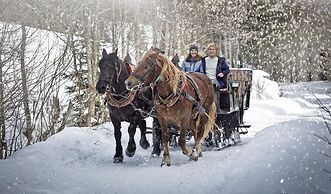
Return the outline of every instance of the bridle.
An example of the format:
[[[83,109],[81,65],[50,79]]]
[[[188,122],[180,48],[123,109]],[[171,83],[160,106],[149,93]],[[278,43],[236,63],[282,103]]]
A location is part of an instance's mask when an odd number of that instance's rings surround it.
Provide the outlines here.
[[[112,85],[113,85],[113,80],[115,80],[111,78],[115,75],[116,75],[116,81],[118,84],[120,76],[122,69],[122,65],[120,64],[118,64],[118,60],[117,58],[114,65],[115,67],[115,72],[113,73],[110,74],[112,75],[105,77],[107,78],[99,78],[99,81],[103,81],[103,82],[107,83],[107,92]],[[106,65],[111,66],[112,66],[112,64],[106,63]],[[116,68],[118,66],[121,68]]]
[[[139,81],[139,84],[136,86],[131,89],[133,89],[137,88],[139,90],[143,88],[147,88],[149,87],[154,88],[154,87],[159,80],[160,82],[163,78],[163,76],[161,73],[160,75],[156,77],[156,65],[159,65],[156,62],[149,57],[147,57],[146,61],[149,60],[152,64],[152,68],[149,68],[146,73],[146,71],[144,71],[144,75],[131,75]],[[152,82],[151,82],[149,86],[142,87],[142,83],[144,83],[144,82],[149,76],[153,76],[154,78]]]
[[[127,92],[125,92],[121,94],[114,93],[113,80],[115,79],[111,79],[107,78],[108,79],[101,79],[98,81],[104,81],[110,84],[107,84],[106,97],[105,99],[108,104],[110,105],[118,108],[127,106],[128,105],[133,101],[136,94],[137,90],[131,90]],[[115,62],[115,70],[117,70],[112,74],[116,74],[116,82],[119,83],[119,81],[120,75],[122,71],[122,64],[119,64],[118,58]],[[116,67],[120,66],[117,69]]]
[[[144,72],[144,75],[140,76],[141,75],[131,75],[136,78],[139,82],[138,86],[135,86],[139,89],[138,90],[149,87],[152,89],[152,96],[154,100],[154,105],[160,105],[166,107],[170,107],[177,103],[177,102],[182,95],[185,87],[186,80],[185,75],[180,75],[176,90],[176,93],[171,93],[168,97],[164,98],[162,98],[159,94],[155,94],[155,92],[154,91],[156,84],[160,81],[164,81],[163,78],[162,71],[156,78],[156,68],[157,62],[153,60],[149,57],[147,57],[146,61],[148,60],[152,63],[153,67]],[[143,87],[141,86],[142,84],[149,76],[153,76],[153,81],[147,86]],[[157,98],[155,98],[155,95],[156,95]]]

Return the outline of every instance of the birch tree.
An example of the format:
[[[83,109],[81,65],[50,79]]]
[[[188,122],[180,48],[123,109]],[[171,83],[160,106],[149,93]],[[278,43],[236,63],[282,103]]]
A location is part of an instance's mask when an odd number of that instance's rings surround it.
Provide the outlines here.
[[[22,33],[21,47],[20,54],[21,74],[22,82],[22,86],[23,99],[24,111],[26,123],[26,128],[24,132],[25,137],[26,135],[27,141],[27,145],[30,145],[32,142],[32,133],[33,131],[31,121],[31,117],[29,105],[29,96],[27,82],[27,76],[25,60],[26,40],[27,36],[26,32],[25,25],[22,25],[22,29],[21,27]]]
[[[4,94],[3,77],[3,73],[2,68],[3,70],[2,54],[2,50],[3,46],[2,44],[4,40],[2,35],[0,38],[0,159],[6,158],[6,131],[5,124],[4,105]]]

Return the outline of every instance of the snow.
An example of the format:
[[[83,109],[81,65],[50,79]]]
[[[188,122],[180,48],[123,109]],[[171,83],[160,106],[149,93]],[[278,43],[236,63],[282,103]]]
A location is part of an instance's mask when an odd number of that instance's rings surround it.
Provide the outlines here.
[[[320,139],[316,135],[331,139],[325,123],[321,118],[321,113],[311,97],[307,98],[308,92],[303,93],[303,85],[320,97],[326,102],[330,102],[329,90],[321,88],[329,88],[329,82],[317,82],[286,85],[282,86],[282,97],[278,97],[278,84],[262,77],[258,78],[268,84],[268,90],[264,90],[259,94],[259,98],[252,98],[250,109],[245,112],[245,119],[247,123],[252,125],[247,135],[243,136],[240,144],[218,151],[204,149],[203,156],[197,162],[191,161],[181,153],[180,148],[175,147],[170,150],[172,165],[168,167],[160,167],[161,158],[150,158],[151,148],[144,150],[138,146],[135,155],[131,158],[125,157],[123,164],[116,164],[112,162],[115,146],[113,126],[109,123],[93,128],[80,128],[76,127],[66,128],[61,132],[51,137],[46,141],[29,146],[17,152],[7,160],[0,161],[0,193],[104,193],[236,193],[331,193],[330,174],[325,171],[331,169],[331,158],[323,154],[331,155],[330,145]],[[128,140],[128,135],[126,131],[127,123],[122,123],[122,144],[125,150]],[[140,133],[137,129],[136,142],[138,144]],[[151,119],[147,119],[148,125],[151,126]],[[148,135],[150,143],[152,135]],[[254,76],[260,75],[254,72]],[[257,81],[252,87],[256,87]]]
[[[251,98],[256,99],[271,99],[279,97],[280,92],[279,89],[278,83],[267,78],[270,76],[267,72],[260,70],[254,70],[253,73],[252,87],[252,91]]]

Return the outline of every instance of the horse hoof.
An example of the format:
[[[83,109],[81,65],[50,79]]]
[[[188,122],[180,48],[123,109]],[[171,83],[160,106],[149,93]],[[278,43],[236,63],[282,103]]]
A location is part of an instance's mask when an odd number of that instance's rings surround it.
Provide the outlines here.
[[[162,150],[154,149],[153,150],[151,154],[151,157],[156,158],[160,157],[161,151]]]
[[[131,151],[130,152],[127,148],[125,152],[128,157],[133,157],[135,153],[135,149]]]
[[[193,152],[192,155],[191,155],[189,160],[192,161],[193,160],[194,161],[198,161],[199,155],[195,152]]]
[[[150,146],[149,142],[146,140],[144,141],[142,140],[141,139],[139,143],[140,145],[143,149],[148,149]]]
[[[123,157],[114,157],[113,159],[113,163],[123,163]]]
[[[165,162],[164,160],[161,164],[161,168],[162,167],[165,165],[168,167],[170,167],[170,161]]]
[[[162,160],[161,167],[165,165],[168,167],[170,166],[170,157],[165,157],[163,156]]]
[[[151,156],[152,158],[156,158],[160,157],[160,154],[154,153],[152,153]]]

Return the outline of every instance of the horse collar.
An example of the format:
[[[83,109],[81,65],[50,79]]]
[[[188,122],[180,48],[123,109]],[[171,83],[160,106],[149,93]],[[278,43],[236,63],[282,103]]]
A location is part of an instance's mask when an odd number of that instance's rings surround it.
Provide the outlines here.
[[[137,90],[134,90],[127,92],[128,93],[124,96],[115,94],[111,92],[108,92],[106,98],[107,103],[112,106],[119,108],[123,107],[128,105],[133,101],[136,94]],[[118,101],[115,97],[115,96],[119,96],[123,98],[120,99]]]
[[[162,98],[157,92],[157,97],[155,101],[156,106],[157,105],[160,105],[167,108],[171,107],[178,102],[179,98],[181,97],[183,93],[186,88],[186,77],[185,75],[181,75],[177,85],[176,92],[177,93],[171,93],[168,97],[164,98]]]

